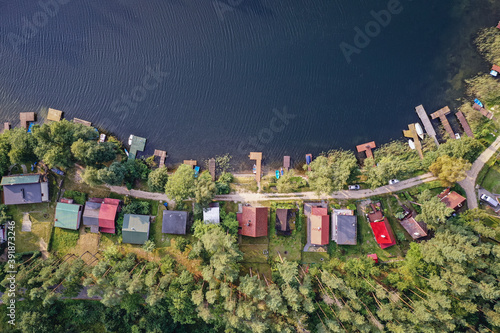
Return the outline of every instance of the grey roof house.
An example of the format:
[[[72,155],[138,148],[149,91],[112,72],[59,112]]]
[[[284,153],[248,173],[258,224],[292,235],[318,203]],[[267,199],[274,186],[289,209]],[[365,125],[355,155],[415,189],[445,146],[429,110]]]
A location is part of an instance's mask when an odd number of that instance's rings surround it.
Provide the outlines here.
[[[357,245],[357,219],[353,211],[349,210],[336,210],[334,209],[332,213],[332,239],[339,245]]]
[[[86,226],[99,226],[99,215],[101,204],[96,202],[86,201],[85,206],[83,214],[83,224]]]
[[[28,174],[24,175],[20,175],[4,176],[0,184],[3,186],[4,203],[7,205],[24,204],[47,202],[49,201],[49,190],[48,183],[43,181],[40,174]]]
[[[163,212],[162,233],[183,235],[186,234],[187,224],[188,213],[184,211],[173,211],[165,210]]]

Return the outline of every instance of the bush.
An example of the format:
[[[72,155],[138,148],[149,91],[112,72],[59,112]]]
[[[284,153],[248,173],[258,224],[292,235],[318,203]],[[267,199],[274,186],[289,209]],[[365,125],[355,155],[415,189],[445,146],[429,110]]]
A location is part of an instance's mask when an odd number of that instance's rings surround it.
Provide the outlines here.
[[[184,252],[186,248],[190,243],[186,238],[180,237],[175,239],[175,246],[179,251]]]
[[[150,252],[152,252],[155,248],[156,247],[154,242],[151,240],[147,240],[143,245],[142,247],[145,251]]]
[[[63,196],[66,198],[73,199],[75,203],[82,205],[84,205],[86,201],[86,197],[87,197],[86,193],[84,193],[76,191],[70,191],[72,190],[68,191],[65,191]]]

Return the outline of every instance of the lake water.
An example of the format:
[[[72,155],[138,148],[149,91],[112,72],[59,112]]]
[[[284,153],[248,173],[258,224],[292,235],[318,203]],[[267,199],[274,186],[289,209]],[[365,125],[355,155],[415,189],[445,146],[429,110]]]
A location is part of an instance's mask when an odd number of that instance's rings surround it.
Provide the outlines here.
[[[185,159],[202,159],[229,152],[238,161],[247,161],[248,151],[262,151],[267,162],[278,161],[285,155],[290,155],[299,163],[306,152],[315,154],[333,148],[353,149],[355,145],[374,140],[380,144],[399,137],[408,123],[419,121],[413,107],[422,103],[430,113],[446,105],[455,105],[455,98],[461,95],[461,75],[489,69],[471,50],[473,33],[480,27],[496,25],[498,10],[490,8],[487,1],[427,0],[415,1],[403,0],[397,7],[395,1],[353,0],[293,0],[281,1],[259,0],[117,0],[111,1],[44,0],[45,9],[35,0],[1,0],[0,5],[0,120],[19,124],[18,111],[34,111],[43,116],[43,108],[50,107],[63,110],[67,119],[75,117],[91,121],[96,126],[106,128],[125,141],[131,133],[148,138],[147,153],[157,149],[167,150],[169,165]],[[368,23],[369,41],[359,39],[349,64],[339,45],[355,47],[356,26],[365,31]],[[374,24],[373,13],[389,8],[393,13],[379,18],[383,24]]]

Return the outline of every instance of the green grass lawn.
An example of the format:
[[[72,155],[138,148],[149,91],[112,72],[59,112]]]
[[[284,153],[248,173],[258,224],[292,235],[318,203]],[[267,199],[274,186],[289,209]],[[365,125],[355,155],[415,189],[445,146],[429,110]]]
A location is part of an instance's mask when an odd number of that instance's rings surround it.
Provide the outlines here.
[[[16,253],[38,251],[40,248],[39,243],[41,239],[48,245],[50,241],[55,211],[55,203],[42,203],[38,204],[16,205],[9,206],[8,213],[16,223]],[[23,213],[30,213],[30,218],[32,222],[32,228],[31,232],[25,232],[21,231],[23,217]]]
[[[50,250],[57,253],[62,256],[72,251],[76,247],[79,237],[79,230],[70,230],[59,228],[53,228],[53,232]]]
[[[500,165],[497,163],[492,166],[492,167],[488,169],[481,184],[482,187],[489,191],[493,193],[500,193]]]
[[[288,205],[278,204],[280,208],[291,208],[296,210],[296,215],[294,220],[293,218],[290,222],[291,236],[285,236],[277,234],[275,226],[276,219],[275,208],[271,208],[271,215],[269,221],[269,254],[271,258],[277,257],[279,253],[282,257],[292,261],[301,261],[301,253],[303,248],[302,235],[303,231],[302,224],[303,223],[299,212],[295,207],[295,205]]]

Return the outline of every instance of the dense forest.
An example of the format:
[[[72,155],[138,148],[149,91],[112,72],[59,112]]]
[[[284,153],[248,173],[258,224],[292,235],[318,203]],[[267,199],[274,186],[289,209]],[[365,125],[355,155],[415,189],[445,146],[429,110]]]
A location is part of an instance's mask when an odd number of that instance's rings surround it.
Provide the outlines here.
[[[223,230],[222,226],[196,224],[194,232],[198,242],[185,248],[190,259],[199,265],[187,267],[166,255],[158,262],[141,261],[133,254],[122,255],[115,247],[108,248],[92,265],[72,256],[44,260],[33,256],[17,266],[17,324],[13,331],[3,310],[0,320],[2,332],[16,331],[29,332],[188,332],[193,330],[211,332],[295,332],[302,331],[325,332],[456,332],[460,331],[495,332],[500,328],[500,246],[486,237],[486,213],[475,209],[436,226],[435,235],[430,241],[412,243],[404,261],[378,265],[370,258],[350,258],[345,263],[335,258],[318,266],[305,266],[277,257],[273,260],[271,279],[254,271],[240,276],[242,255],[238,248],[236,236]],[[77,296],[84,287],[90,296],[99,296],[99,301],[78,301],[62,299]],[[5,266],[2,287],[8,283]],[[8,296],[4,294],[3,301],[8,302]]]

